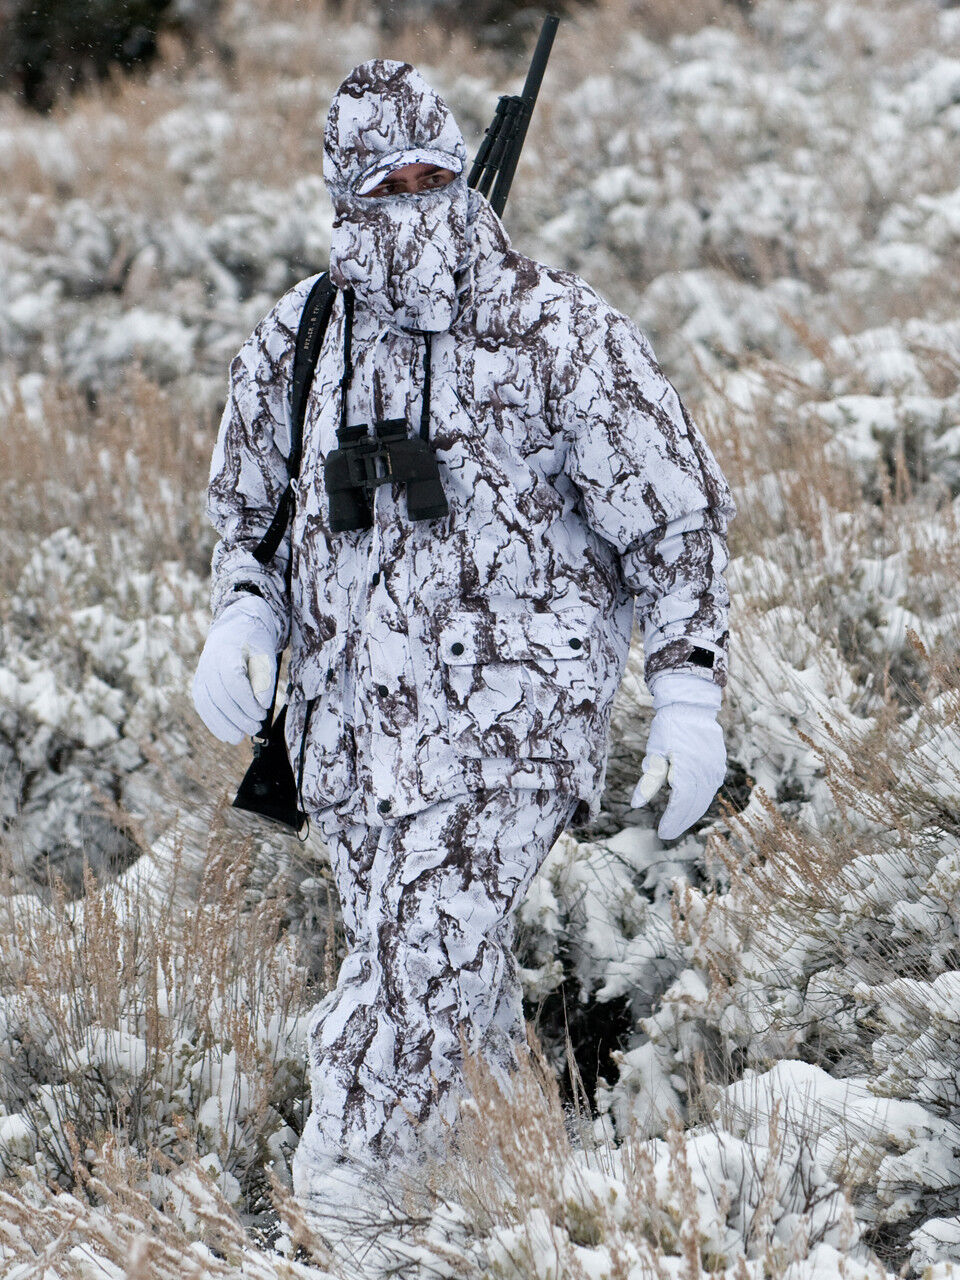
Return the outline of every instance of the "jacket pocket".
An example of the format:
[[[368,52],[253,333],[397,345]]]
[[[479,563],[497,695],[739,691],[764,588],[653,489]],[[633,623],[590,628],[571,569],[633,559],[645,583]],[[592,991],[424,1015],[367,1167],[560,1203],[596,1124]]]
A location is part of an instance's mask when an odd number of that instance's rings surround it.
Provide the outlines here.
[[[505,612],[463,611],[446,614],[437,629],[437,644],[447,702],[449,735],[459,753],[471,757],[578,759],[588,750],[585,720],[596,708],[596,673],[593,658],[596,612],[576,605],[541,613],[530,608]]]

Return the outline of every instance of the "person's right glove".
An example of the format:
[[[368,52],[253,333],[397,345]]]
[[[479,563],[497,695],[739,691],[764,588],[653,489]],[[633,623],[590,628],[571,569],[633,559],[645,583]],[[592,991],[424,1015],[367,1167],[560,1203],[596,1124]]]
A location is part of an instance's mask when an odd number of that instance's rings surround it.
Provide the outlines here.
[[[250,592],[244,592],[228,605],[211,625],[193,678],[192,692],[195,708],[208,729],[220,740],[236,745],[246,735],[251,736],[261,727],[271,703],[281,631],[277,617],[265,599]]]
[[[671,785],[671,797],[656,829],[662,839],[673,839],[681,834],[707,810],[726,774],[726,752],[722,730],[715,717],[721,703],[721,689],[713,680],[686,672],[664,672],[651,678],[650,685],[655,712],[642,765],[642,775],[631,797],[631,807],[640,808],[656,794],[665,780]]]

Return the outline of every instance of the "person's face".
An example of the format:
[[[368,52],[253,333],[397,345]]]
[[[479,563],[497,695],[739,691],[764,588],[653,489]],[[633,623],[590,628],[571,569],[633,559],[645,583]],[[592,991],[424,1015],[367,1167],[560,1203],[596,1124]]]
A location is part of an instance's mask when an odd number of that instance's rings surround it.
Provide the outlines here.
[[[378,197],[402,194],[412,194],[444,187],[457,176],[453,171],[432,164],[419,162],[407,165],[392,171],[373,189],[364,193],[365,197]]]

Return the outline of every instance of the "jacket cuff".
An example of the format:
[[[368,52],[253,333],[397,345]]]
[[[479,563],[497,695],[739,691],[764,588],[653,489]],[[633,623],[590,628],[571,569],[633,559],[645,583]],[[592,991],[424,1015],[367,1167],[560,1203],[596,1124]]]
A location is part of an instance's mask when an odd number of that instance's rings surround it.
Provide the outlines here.
[[[648,687],[652,678],[662,672],[684,672],[711,679],[722,689],[727,683],[727,644],[728,636],[725,632],[718,643],[695,637],[682,637],[670,641],[645,657],[644,677]]]
[[[711,677],[709,671],[703,675],[696,675],[683,671],[659,672],[651,678],[649,690],[652,695],[654,710],[658,711],[667,706],[679,704],[694,705],[717,713],[722,705],[722,689]]]
[[[279,596],[274,579],[268,575],[252,575],[248,569],[236,570],[235,576],[215,580],[211,593],[211,610],[212,620],[216,620],[231,604],[253,595],[261,598],[274,616],[278,637],[278,652],[282,652],[290,642],[290,621],[285,599]]]

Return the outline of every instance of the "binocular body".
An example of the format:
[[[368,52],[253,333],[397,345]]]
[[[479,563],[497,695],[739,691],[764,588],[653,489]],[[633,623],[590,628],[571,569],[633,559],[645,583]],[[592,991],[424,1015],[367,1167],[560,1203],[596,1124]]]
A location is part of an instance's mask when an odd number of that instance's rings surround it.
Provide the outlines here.
[[[448,515],[448,505],[441,485],[438,462],[434,450],[426,440],[409,434],[405,417],[376,421],[373,435],[368,434],[368,423],[337,428],[338,446],[327,455],[324,464],[324,484],[329,497],[329,523],[332,531],[339,532],[372,527],[372,502],[374,490],[381,484],[400,482],[405,484],[408,517],[412,520],[433,519]]]

